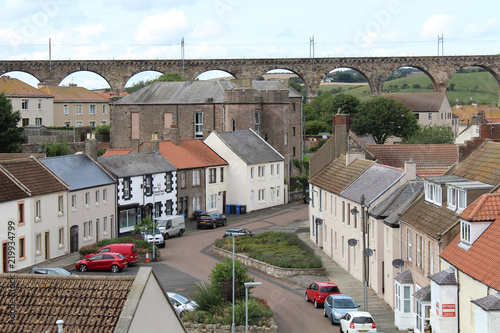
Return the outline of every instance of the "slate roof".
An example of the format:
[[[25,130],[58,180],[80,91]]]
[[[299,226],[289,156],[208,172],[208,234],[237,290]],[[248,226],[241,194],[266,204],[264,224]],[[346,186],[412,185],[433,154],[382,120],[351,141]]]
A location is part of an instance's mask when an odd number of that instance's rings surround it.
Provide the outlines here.
[[[500,118],[500,109],[495,105],[475,105],[477,106],[469,105],[464,105],[457,108],[455,105],[452,109],[453,114],[459,118],[461,124],[471,124],[472,118],[474,116],[479,116],[483,115],[485,120],[489,122],[493,120],[494,124],[498,122],[498,118]]]
[[[404,163],[410,160],[416,162],[417,174],[422,177],[437,175],[441,175],[447,171],[453,164],[459,161],[458,147],[454,144],[440,144],[388,145],[383,145],[369,144],[365,146],[380,163],[398,168],[404,168]]]
[[[168,140],[159,142],[159,152],[174,165],[179,169],[203,168],[213,166],[227,165],[228,163],[217,154],[209,147],[200,140],[198,139],[179,139],[179,145],[174,144],[173,142]]]
[[[365,205],[369,207],[372,202],[376,200],[391,187],[402,178],[406,174],[403,170],[377,164],[372,164],[364,173],[340,193],[340,196],[353,201],[360,203],[361,197],[363,194],[365,198]]]
[[[170,104],[194,104],[221,103],[225,102],[225,89],[245,89],[231,81],[183,81],[181,82],[155,82],[129,95],[122,98],[114,103],[120,105],[134,104],[147,105]],[[285,89],[289,91],[289,97],[302,97],[296,91],[284,85],[278,81],[260,81],[254,80],[251,87],[257,90],[277,89],[281,90]]]
[[[398,274],[394,277],[394,281],[395,280],[402,284],[412,284],[413,282],[411,270],[407,269],[402,272]]]
[[[401,102],[405,106],[409,108],[415,112],[438,112],[440,109],[443,102],[446,97],[446,94],[441,92],[432,92],[428,93],[386,93],[381,96],[388,98],[389,97]]]
[[[448,268],[445,270],[443,270],[439,272],[429,276],[430,279],[439,285],[457,285],[456,277],[452,268]]]
[[[500,193],[489,193],[480,197],[465,209],[460,216],[465,218],[473,223],[479,221],[483,218],[485,222],[490,222],[494,220],[491,224],[476,240],[467,251],[459,246],[460,240],[460,234],[447,246],[441,254],[441,257],[459,270],[490,287],[500,291],[500,203]]]
[[[10,323],[9,311],[0,311],[0,332],[20,332],[41,333],[57,331],[56,321],[60,319],[64,321],[64,332],[114,332],[118,320],[121,314],[135,278],[135,276],[106,277],[86,276],[61,276],[22,274],[11,275],[0,274],[0,308],[8,310],[11,300],[15,301],[15,323]],[[15,299],[9,293],[13,285],[16,292]]]
[[[500,309],[500,293],[496,293],[496,294],[489,295],[485,297],[479,299],[473,300],[471,302],[481,307],[483,310],[488,311],[499,311]]]
[[[25,188],[25,187],[9,174],[7,170],[5,170],[0,164],[0,203],[15,200],[26,198],[30,196],[29,190]]]
[[[67,185],[61,180],[55,176],[38,161],[33,157],[28,158],[3,161],[0,161],[0,165],[4,167],[6,170],[29,190],[32,196],[36,196],[55,192],[64,191],[68,189]]]
[[[132,154],[115,156],[99,157],[98,162],[107,170],[116,176],[121,178],[142,175],[174,171],[177,170],[175,166],[157,153],[141,153],[139,154]]]
[[[479,147],[461,164],[453,172],[453,174],[458,176],[496,186],[496,185],[500,184],[500,143],[487,140]]]
[[[346,167],[346,156],[342,154],[335,160],[328,165],[315,175],[309,182],[313,185],[318,186],[326,190],[335,194],[338,194],[348,186],[364,172],[375,162],[361,159],[356,159]]]
[[[420,289],[412,295],[416,298],[414,299],[416,299],[421,302],[430,302],[431,300],[431,286],[429,285],[426,286]]]
[[[370,215],[384,220],[384,223],[390,226],[398,226],[399,214],[420,196],[423,191],[424,186],[423,181],[413,181],[407,182],[396,189],[387,197],[372,209],[369,212]]]
[[[244,161],[248,164],[255,164],[284,161],[284,157],[280,154],[258,135],[253,130],[240,130],[242,131],[224,132],[218,132],[217,135],[226,145],[230,149]]]
[[[16,78],[12,78],[8,76],[4,75],[0,77],[0,92],[4,92],[6,96],[13,97],[33,97],[52,98],[45,93],[40,91],[32,86]]]
[[[66,86],[50,86],[46,85],[38,90],[54,97],[54,102],[97,102],[101,103],[110,101],[107,98],[85,88],[74,85]]]
[[[107,149],[103,156],[111,156],[124,155],[128,154],[133,150],[130,148],[111,148]]]
[[[77,190],[99,186],[114,184],[115,180],[86,154],[79,154],[75,155],[67,155],[40,159],[40,161],[66,182],[69,186],[70,191]]]

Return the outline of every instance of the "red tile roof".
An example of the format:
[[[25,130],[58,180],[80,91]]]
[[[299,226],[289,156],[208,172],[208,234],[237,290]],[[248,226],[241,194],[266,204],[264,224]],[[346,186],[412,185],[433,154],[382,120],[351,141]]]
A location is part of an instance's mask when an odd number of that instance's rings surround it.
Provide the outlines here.
[[[106,103],[110,101],[105,97],[104,97],[85,88],[74,85],[68,86],[45,86],[39,89],[39,90],[52,96],[54,96],[54,102],[98,102],[102,103],[102,101]]]
[[[468,212],[469,206],[461,215],[465,213],[465,217],[472,217],[476,222],[482,217],[487,218],[489,222],[494,214],[498,214],[492,223],[471,246],[468,251],[458,245],[460,242],[460,234],[447,246],[441,254],[441,257],[459,270],[473,278],[496,290],[500,290],[500,214],[500,202],[499,195],[497,193],[484,195],[485,199],[481,197],[474,202],[474,206]]]
[[[47,98],[52,97],[45,93],[22,81],[18,79],[9,77],[4,75],[5,76],[0,76],[0,92],[5,92],[5,95],[9,96],[13,96],[17,95],[19,96],[34,97],[43,97]]]
[[[457,107],[453,107],[453,114],[459,118],[461,124],[471,124],[472,118],[474,116],[478,116],[483,117],[487,122],[499,123],[498,119],[500,116],[500,110],[497,106],[493,105],[464,105]]]
[[[96,91],[94,92],[100,95],[109,99],[112,97],[122,97],[130,95],[128,92],[120,90],[121,91],[114,91],[110,89],[105,89],[100,91]]]
[[[480,221],[493,221],[500,216],[500,193],[496,192],[482,195],[472,203],[461,213],[459,217],[465,220],[473,222]]]
[[[433,175],[441,175],[447,171],[453,164],[459,161],[458,147],[454,144],[420,144],[382,145],[370,144],[366,147],[373,155],[376,160],[383,164],[399,168],[404,168],[404,163],[411,160],[416,162],[417,174],[422,177]]]
[[[160,153],[162,155],[179,169],[187,169],[223,165],[229,164],[199,139],[184,139],[179,141],[179,145],[175,145],[172,141],[159,141]]]
[[[60,179],[55,176],[37,160],[33,157],[13,160],[0,161],[0,165],[4,167],[4,168],[30,191],[32,196],[40,195],[67,190],[68,186],[63,183]]]

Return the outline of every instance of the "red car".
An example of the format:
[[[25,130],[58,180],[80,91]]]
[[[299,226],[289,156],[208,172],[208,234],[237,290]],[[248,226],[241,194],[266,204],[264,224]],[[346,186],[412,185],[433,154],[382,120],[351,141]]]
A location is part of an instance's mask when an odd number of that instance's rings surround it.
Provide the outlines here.
[[[309,285],[306,290],[305,295],[306,302],[313,301],[314,305],[317,309],[320,306],[324,305],[324,302],[327,296],[331,294],[340,294],[340,291],[337,285],[331,282],[327,281],[323,281],[321,282],[314,282]]]
[[[116,273],[123,269],[123,268],[127,267],[128,262],[124,255],[117,253],[110,252],[103,254],[96,254],[90,257],[79,260],[76,264],[76,269],[81,272],[85,272],[88,270],[111,270],[111,272]]]

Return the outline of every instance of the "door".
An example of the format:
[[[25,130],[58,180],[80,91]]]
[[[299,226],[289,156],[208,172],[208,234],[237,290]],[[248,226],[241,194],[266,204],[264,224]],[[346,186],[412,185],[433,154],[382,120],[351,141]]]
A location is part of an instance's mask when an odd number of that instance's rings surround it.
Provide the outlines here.
[[[49,232],[45,232],[45,258],[46,260],[50,259],[50,255],[49,251],[50,247],[49,240]]]
[[[99,219],[96,219],[96,242],[99,242],[100,238],[99,240]]]
[[[250,211],[253,211],[254,209],[254,190],[251,190],[250,195]]]
[[[8,268],[8,242],[3,242],[2,245],[2,261],[3,273],[7,273],[9,271]]]
[[[78,236],[78,227],[79,226],[75,225],[70,228],[70,252],[74,252],[78,251],[79,247]]]

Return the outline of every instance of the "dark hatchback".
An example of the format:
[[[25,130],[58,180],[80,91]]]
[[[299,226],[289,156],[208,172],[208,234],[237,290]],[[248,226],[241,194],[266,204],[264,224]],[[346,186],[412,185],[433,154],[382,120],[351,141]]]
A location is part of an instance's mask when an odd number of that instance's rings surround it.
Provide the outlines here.
[[[197,227],[198,229],[205,228],[211,228],[215,229],[218,226],[223,226],[227,225],[227,220],[225,216],[216,211],[212,211],[214,212],[205,212],[200,214],[197,220]]]

